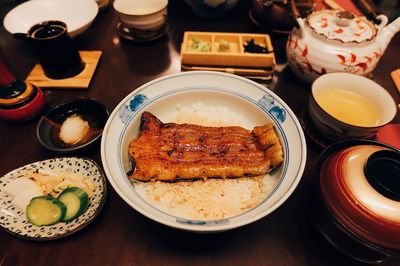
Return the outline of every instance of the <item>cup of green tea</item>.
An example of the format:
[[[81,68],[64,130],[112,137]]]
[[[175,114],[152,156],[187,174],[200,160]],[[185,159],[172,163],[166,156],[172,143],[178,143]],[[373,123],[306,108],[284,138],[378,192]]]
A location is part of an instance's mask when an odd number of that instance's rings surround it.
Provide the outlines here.
[[[311,120],[323,136],[333,141],[351,139],[367,139],[374,138],[378,130],[383,126],[391,122],[395,117],[397,110],[395,102],[387,90],[372,80],[362,76],[348,73],[330,73],[321,76],[313,82],[312,86],[311,95],[309,99],[308,110]]]

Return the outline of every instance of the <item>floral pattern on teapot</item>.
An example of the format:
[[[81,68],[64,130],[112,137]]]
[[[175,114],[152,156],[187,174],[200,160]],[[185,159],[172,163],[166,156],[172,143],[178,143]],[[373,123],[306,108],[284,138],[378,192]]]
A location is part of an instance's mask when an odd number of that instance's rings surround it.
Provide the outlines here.
[[[378,51],[373,52],[373,54],[369,56],[364,56],[364,60],[360,60],[357,56],[357,55],[351,52],[350,52],[346,55],[339,54],[335,55],[340,59],[340,64],[344,66],[344,71],[347,72],[355,74],[364,74],[367,70],[371,64],[376,64],[381,56],[381,52],[379,48]]]
[[[322,74],[334,72],[345,72],[367,76],[374,70],[378,62],[384,53],[390,40],[400,29],[400,17],[389,24],[386,16],[382,15],[377,16],[377,20],[381,22],[375,25],[372,21],[368,21],[365,17],[356,17],[352,14],[341,12],[337,10],[322,10],[311,13],[306,19],[301,18],[297,18],[298,26],[293,29],[289,35],[286,47],[286,53],[289,66],[296,75],[301,79],[307,82],[312,82]]]
[[[336,40],[343,42],[354,42],[359,43],[372,40],[375,38],[377,31],[373,23],[369,21],[364,17],[359,17],[355,18],[351,12],[345,11],[339,12],[335,10],[325,10],[323,11],[315,12],[307,18],[307,22],[310,27],[315,33],[323,36],[329,39]]]
[[[295,69],[294,71],[301,75],[307,75],[312,76],[324,74],[328,72],[326,68],[317,64],[313,64],[309,58],[310,54],[310,50],[306,44],[294,36],[290,35],[287,44],[287,55],[289,62],[291,62]],[[376,65],[382,53],[380,48],[368,55],[358,56],[350,50],[346,51],[343,53],[336,53],[335,63],[338,67],[336,71],[365,75],[369,73],[368,70]]]

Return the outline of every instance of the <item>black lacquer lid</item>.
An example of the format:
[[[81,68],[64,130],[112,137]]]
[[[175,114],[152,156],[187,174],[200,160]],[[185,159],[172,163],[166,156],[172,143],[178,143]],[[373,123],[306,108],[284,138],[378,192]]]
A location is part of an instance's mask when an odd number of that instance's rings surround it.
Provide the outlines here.
[[[364,172],[367,179],[371,186],[380,193],[385,196],[393,200],[400,201],[400,153],[395,151],[389,150],[383,150],[374,153],[369,157],[364,167]]]

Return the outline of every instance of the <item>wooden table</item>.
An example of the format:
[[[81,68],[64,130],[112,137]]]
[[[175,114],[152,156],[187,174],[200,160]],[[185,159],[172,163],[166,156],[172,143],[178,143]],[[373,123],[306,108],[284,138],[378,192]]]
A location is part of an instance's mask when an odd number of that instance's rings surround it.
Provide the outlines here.
[[[216,234],[194,234],[175,230],[154,222],[138,213],[124,202],[109,185],[107,201],[100,215],[85,229],[63,239],[45,242],[37,242],[19,239],[0,229],[0,265],[332,265],[357,264],[336,250],[317,235],[311,224],[307,213],[317,159],[322,149],[307,139],[308,156],[305,172],[299,185],[287,201],[273,213],[256,222],[234,230]],[[249,2],[242,4],[240,8],[221,19],[208,19],[197,17],[180,1],[170,1],[168,20],[169,27],[168,35],[157,41],[144,44],[134,44],[119,39],[116,30],[118,20],[112,8],[105,9],[99,14],[90,28],[74,40],[81,50],[100,50],[104,53],[88,90],[46,90],[45,94],[49,107],[72,98],[95,98],[105,104],[111,111],[126,95],[139,86],[160,76],[180,72],[179,50],[184,31],[263,32],[248,19]],[[15,125],[0,123],[0,176],[25,164],[58,156],[42,148],[36,138],[37,118],[27,123]],[[285,64],[285,42],[287,36],[271,34],[279,66],[275,78],[267,86],[284,100],[298,116],[305,109],[310,92],[310,86],[299,81]],[[23,80],[36,62],[35,54],[27,43],[12,38],[2,27],[0,33],[1,56],[15,75]],[[389,75],[390,71],[400,67],[400,35],[396,35],[371,77],[387,89],[399,104],[400,98]],[[75,155],[86,156],[101,164],[99,144],[92,149]],[[1,1],[0,10],[2,17],[17,2],[11,1]],[[399,259],[387,262],[387,265],[400,265]]]

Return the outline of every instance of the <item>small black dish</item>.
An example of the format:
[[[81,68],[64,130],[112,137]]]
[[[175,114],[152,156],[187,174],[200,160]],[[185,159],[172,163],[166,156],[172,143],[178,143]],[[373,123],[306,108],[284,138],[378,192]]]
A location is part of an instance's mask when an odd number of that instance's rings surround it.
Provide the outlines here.
[[[109,114],[109,112],[103,104],[93,99],[78,99],[59,104],[53,107],[43,116],[41,118],[37,126],[37,137],[41,145],[52,151],[60,153],[67,153],[83,149],[89,146],[101,137],[103,129],[107,121]],[[73,144],[68,144],[61,140],[59,136],[60,129],[64,121],[69,117],[74,116],[75,115],[79,116],[90,125],[89,131],[83,139]]]
[[[324,149],[334,143],[334,141],[328,139],[321,133],[318,130],[312,122],[310,116],[309,118],[308,110],[306,110],[301,113],[299,120],[302,127],[307,137],[315,144],[321,148]]]
[[[125,27],[124,24],[123,24],[119,22],[117,25],[117,32],[120,37],[126,40],[138,43],[143,43],[152,41],[157,40],[165,35],[168,31],[168,24],[166,24],[160,28],[160,29],[155,32],[149,31],[136,32],[135,30]],[[144,37],[139,37],[134,35],[141,35]]]
[[[307,109],[300,114],[299,120],[305,134],[312,142],[318,146],[323,149],[325,149],[336,142],[325,137],[316,127],[311,120],[311,119]],[[365,140],[369,140],[373,141],[377,139],[377,138],[376,134],[370,138],[366,138]]]

